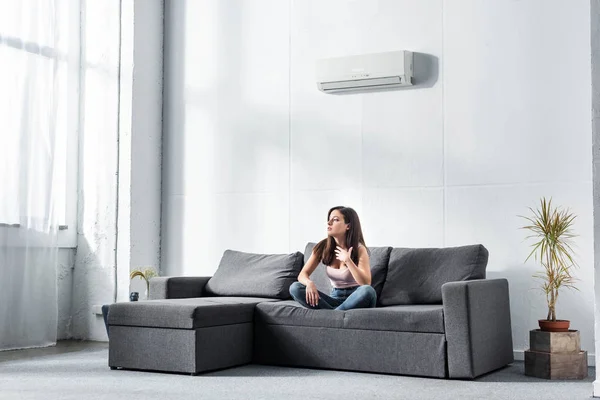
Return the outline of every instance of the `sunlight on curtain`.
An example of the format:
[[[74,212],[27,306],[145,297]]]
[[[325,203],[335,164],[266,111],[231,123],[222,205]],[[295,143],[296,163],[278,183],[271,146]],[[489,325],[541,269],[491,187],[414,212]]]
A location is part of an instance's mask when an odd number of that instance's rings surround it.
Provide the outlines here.
[[[53,345],[56,341],[57,327],[57,300],[56,277],[58,220],[57,211],[64,200],[64,170],[63,166],[66,131],[66,88],[68,35],[64,27],[68,25],[68,0],[0,0],[0,126],[0,181],[2,193],[0,197],[0,350]]]

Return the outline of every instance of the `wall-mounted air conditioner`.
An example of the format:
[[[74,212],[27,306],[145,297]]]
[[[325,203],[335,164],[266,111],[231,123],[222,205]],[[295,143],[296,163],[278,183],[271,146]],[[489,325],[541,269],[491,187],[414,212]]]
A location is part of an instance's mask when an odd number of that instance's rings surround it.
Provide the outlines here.
[[[378,53],[324,59],[318,60],[316,65],[317,85],[320,90],[327,93],[350,91],[382,89],[412,85],[413,67],[413,53],[409,51],[396,51],[392,52]]]

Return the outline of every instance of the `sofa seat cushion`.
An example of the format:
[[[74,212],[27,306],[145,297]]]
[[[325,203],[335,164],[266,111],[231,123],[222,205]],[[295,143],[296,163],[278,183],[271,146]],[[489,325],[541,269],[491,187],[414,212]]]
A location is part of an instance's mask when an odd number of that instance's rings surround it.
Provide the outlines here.
[[[211,296],[250,296],[279,299],[283,300],[290,299],[289,288],[296,280],[303,266],[303,255],[299,252],[288,254],[256,254],[230,250],[225,250],[216,272],[208,281],[205,287],[206,293]]]
[[[402,306],[394,306],[380,307],[368,309],[361,309],[349,310],[345,312],[344,328],[356,329],[390,331],[424,333],[444,333],[443,305],[404,305]]]
[[[261,303],[256,305],[256,317],[258,322],[273,325],[282,325],[347,329],[374,330],[404,332],[431,333],[444,333],[443,306],[439,305],[417,305],[381,307],[366,309],[357,309],[344,311],[332,310],[314,310],[308,309],[293,301],[283,301],[279,302]]]
[[[261,303],[256,306],[256,317],[263,323],[275,325],[310,326],[314,327],[343,328],[344,311],[322,310],[314,310],[308,309],[293,300],[277,302],[277,306],[273,303]]]
[[[185,329],[193,329],[204,327],[253,322],[255,305],[263,301],[274,301],[273,299],[240,297],[208,297],[205,298],[167,299],[117,303],[110,305],[108,315],[108,325],[117,325]]]

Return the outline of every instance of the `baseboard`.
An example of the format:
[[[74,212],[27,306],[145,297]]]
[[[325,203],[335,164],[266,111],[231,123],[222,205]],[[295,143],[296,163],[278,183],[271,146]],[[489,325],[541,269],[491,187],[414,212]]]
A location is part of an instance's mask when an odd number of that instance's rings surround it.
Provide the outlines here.
[[[514,359],[517,361],[524,361],[524,350],[515,350],[513,351]],[[595,367],[595,354],[590,354],[588,351],[588,366],[593,367]],[[595,383],[595,385],[599,385],[594,387],[598,387],[600,390],[600,383]],[[594,396],[600,396],[600,394],[597,394]],[[596,389],[594,389],[594,390],[596,394]]]

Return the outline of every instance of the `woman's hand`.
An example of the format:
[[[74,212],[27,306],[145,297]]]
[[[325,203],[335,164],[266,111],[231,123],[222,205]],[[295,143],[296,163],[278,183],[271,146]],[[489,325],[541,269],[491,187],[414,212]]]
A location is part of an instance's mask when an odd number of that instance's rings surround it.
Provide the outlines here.
[[[318,291],[314,282],[310,281],[306,287],[306,303],[314,307],[318,304],[319,296],[319,295]]]
[[[347,251],[343,249],[339,246],[336,246],[336,251],[335,249],[336,254],[336,258],[345,264],[349,261],[351,260],[352,247],[350,247]]]

